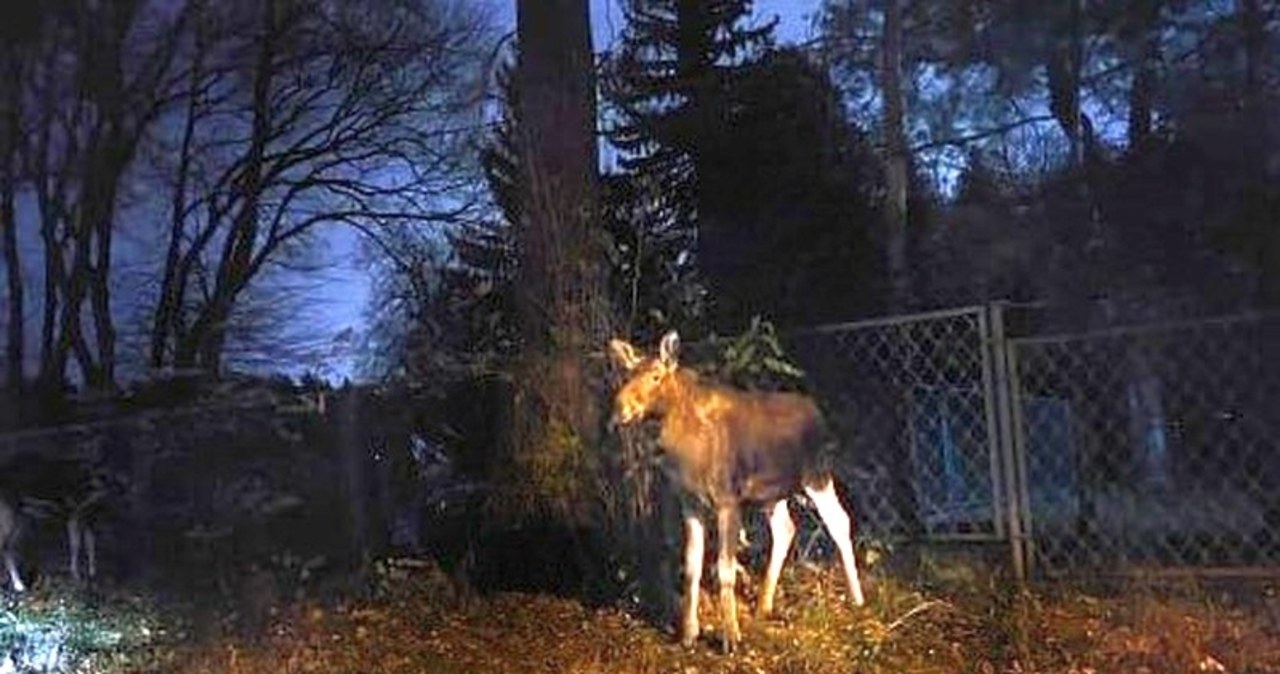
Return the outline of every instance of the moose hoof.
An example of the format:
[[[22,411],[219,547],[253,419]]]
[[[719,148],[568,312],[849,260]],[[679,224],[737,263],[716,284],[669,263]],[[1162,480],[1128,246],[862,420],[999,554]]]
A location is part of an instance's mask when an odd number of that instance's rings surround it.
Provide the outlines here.
[[[699,628],[695,625],[693,626],[685,626],[681,631],[681,645],[688,650],[693,648],[699,636]]]
[[[736,649],[738,644],[741,640],[741,632],[738,624],[730,624],[722,632],[721,647],[724,654],[728,655],[733,653]]]

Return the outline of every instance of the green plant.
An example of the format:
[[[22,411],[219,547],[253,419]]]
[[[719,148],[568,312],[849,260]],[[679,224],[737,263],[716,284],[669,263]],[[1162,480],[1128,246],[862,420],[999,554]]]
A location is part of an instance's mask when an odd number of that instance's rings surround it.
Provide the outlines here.
[[[725,338],[712,338],[711,342],[716,348],[715,361],[707,367],[709,373],[723,381],[748,388],[774,390],[799,388],[805,376],[803,370],[793,363],[779,340],[775,325],[757,315],[746,330],[736,336]]]

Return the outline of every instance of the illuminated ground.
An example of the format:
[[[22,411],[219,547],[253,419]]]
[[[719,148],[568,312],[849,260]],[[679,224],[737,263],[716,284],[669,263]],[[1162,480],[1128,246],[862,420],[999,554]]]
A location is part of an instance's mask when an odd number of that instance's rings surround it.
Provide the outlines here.
[[[1205,588],[1183,588],[1173,595],[1134,589],[1109,599],[1062,590],[1051,596],[1008,593],[974,580],[927,592],[884,581],[874,584],[868,609],[853,609],[843,600],[837,570],[798,566],[783,580],[779,620],[761,624],[744,616],[746,649],[730,659],[717,654],[714,644],[713,602],[707,602],[710,632],[693,652],[677,647],[669,634],[620,611],[588,609],[578,602],[539,595],[458,596],[446,582],[422,577],[400,582],[382,599],[332,606],[301,605],[276,611],[269,633],[260,638],[198,638],[164,630],[146,620],[119,621],[117,642],[98,641],[98,663],[75,671],[163,671],[171,674],[277,672],[587,673],[732,673],[967,672],[1099,672],[1280,672],[1280,614],[1270,614],[1273,598],[1261,588],[1245,602]]]

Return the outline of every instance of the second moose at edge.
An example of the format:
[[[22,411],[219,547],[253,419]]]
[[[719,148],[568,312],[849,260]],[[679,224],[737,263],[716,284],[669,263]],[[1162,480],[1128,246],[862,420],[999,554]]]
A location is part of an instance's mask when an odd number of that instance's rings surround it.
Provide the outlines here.
[[[645,356],[625,340],[610,341],[610,356],[630,376],[615,395],[612,423],[626,425],[650,416],[661,418],[660,448],[675,461],[682,486],[709,503],[715,514],[719,546],[717,558],[723,649],[731,652],[740,638],[734,589],[741,509],[747,505],[761,505],[768,516],[772,546],[756,613],[764,617],[771,613],[778,579],[796,532],[786,499],[802,490],[810,497],[839,552],[853,602],[861,606],[864,600],[853,551],[851,519],[837,497],[828,463],[833,440],[813,399],[793,393],[743,391],[703,382],[696,372],[678,365],[679,335],[672,331],[662,338],[657,356]],[[689,647],[699,636],[698,603],[706,533],[701,517],[691,509],[684,516],[684,591],[681,639]]]

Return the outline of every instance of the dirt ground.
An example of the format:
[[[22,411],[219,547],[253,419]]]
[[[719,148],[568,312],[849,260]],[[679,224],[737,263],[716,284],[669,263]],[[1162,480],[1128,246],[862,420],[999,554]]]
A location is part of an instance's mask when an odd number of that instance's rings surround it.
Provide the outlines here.
[[[1280,601],[1269,587],[1253,587],[1243,595],[1192,584],[1170,590],[1131,586],[1103,594],[1059,588],[1022,592],[971,579],[946,588],[871,578],[868,607],[856,608],[847,603],[836,569],[797,565],[783,578],[777,619],[760,622],[743,613],[745,646],[732,656],[719,655],[712,593],[704,600],[704,639],[691,650],[681,649],[670,632],[617,608],[591,609],[576,601],[543,595],[507,594],[482,598],[457,594],[447,583],[429,578],[407,579],[394,593],[375,600],[331,606],[300,605],[275,612],[268,634],[257,640],[223,640],[179,647],[168,656],[164,670],[173,674],[286,672],[570,673],[648,674],[917,672],[958,673],[1036,672],[1091,673],[1280,672]],[[747,591],[745,605],[755,598]]]

